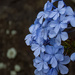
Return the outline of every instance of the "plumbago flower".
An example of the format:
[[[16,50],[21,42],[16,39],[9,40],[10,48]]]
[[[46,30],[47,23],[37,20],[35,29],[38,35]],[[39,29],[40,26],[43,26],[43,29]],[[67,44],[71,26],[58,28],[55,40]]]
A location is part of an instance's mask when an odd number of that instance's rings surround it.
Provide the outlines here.
[[[63,41],[66,41],[68,38],[68,32],[64,31],[70,26],[70,23],[72,27],[75,27],[75,13],[70,6],[66,6],[63,0],[51,0],[51,2],[47,1],[47,2],[44,7],[44,11],[39,12],[36,19],[35,18],[34,24],[32,24],[29,28],[29,30],[30,34],[29,34],[25,37],[25,41],[28,46],[30,45],[31,46],[31,50],[35,52],[34,53],[35,59],[33,60],[33,64],[36,69],[34,72],[35,75],[58,75],[59,73],[59,72],[63,75],[68,73],[69,71],[69,70],[65,65],[69,63],[71,58],[72,61],[75,61],[75,53],[72,54],[71,57],[70,57],[66,55],[65,57],[64,52],[64,46],[61,45],[62,40]],[[52,4],[55,2],[58,1],[58,5],[57,8]]]

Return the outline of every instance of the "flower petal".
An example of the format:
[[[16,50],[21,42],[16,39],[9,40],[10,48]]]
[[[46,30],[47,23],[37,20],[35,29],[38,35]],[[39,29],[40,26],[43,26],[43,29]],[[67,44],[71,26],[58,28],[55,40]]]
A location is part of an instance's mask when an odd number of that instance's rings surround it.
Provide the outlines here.
[[[70,58],[72,61],[75,61],[75,53],[73,53]]]
[[[70,57],[68,56],[64,56],[64,60],[59,63],[63,64],[64,64],[64,65],[69,63],[70,61]]]
[[[51,61],[50,62],[51,65],[54,69],[57,65],[57,61],[55,57],[52,57]]]
[[[56,54],[55,56],[58,61],[60,61],[64,60],[64,56],[61,54]]]
[[[64,6],[64,2],[63,1],[59,1],[58,4],[58,8],[60,9]]]
[[[67,32],[62,32],[61,35],[61,39],[64,41],[68,39],[68,35]]]
[[[63,74],[67,74],[69,70],[68,69],[66,66],[60,64],[59,67],[60,73]]]
[[[40,52],[40,48],[38,48],[38,49],[34,51],[34,55],[35,57],[39,56]]]
[[[66,14],[69,15],[74,15],[73,9],[69,6],[66,8]]]

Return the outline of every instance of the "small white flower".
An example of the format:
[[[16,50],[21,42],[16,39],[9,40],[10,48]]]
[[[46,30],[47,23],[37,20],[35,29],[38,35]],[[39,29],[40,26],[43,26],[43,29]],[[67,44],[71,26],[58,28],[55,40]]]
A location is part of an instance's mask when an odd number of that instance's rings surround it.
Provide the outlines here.
[[[18,32],[16,30],[12,30],[11,33],[13,35],[14,35]]]
[[[17,54],[17,53],[15,48],[11,48],[9,49],[8,49],[7,53],[7,57],[10,59],[15,58]]]
[[[6,67],[6,65],[5,64],[1,62],[0,65],[0,69],[5,69]]]
[[[22,69],[21,68],[19,65],[14,65],[16,66],[14,67],[16,72],[18,72]]]
[[[10,71],[10,75],[17,75],[16,71]]]

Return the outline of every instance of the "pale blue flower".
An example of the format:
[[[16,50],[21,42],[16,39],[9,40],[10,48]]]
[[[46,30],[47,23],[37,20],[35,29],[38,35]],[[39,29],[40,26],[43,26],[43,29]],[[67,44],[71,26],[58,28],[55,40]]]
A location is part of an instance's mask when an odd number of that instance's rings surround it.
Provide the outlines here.
[[[59,50],[60,50],[58,46],[51,46],[47,45],[46,48],[46,52],[48,55],[46,56],[51,58],[49,58],[51,66],[54,68],[57,66],[57,61],[61,61],[64,60],[63,56],[64,55],[60,53]]]
[[[56,19],[58,20],[52,21],[48,23],[50,27],[52,27],[54,31],[51,31],[55,34],[54,38],[55,37],[57,33],[58,33],[60,29],[64,29],[67,28],[67,22],[66,24],[63,20],[65,19],[65,16],[63,15],[61,15],[60,18]],[[53,37],[52,36],[52,38],[53,38]]]
[[[53,3],[50,3],[48,0],[47,2],[44,6],[44,11],[51,11],[53,6]]]
[[[69,56],[64,56],[64,60],[59,62],[58,66],[58,70],[59,69],[61,74],[67,74],[69,71],[67,67],[63,65],[65,65],[69,63],[70,61],[70,60]]]
[[[71,55],[70,59],[73,61],[75,61],[75,52]]]
[[[61,41],[66,41],[68,39],[68,35],[67,32],[60,32],[55,39],[56,44],[59,45],[61,44]]]
[[[52,11],[51,12],[49,16],[51,18],[53,18],[53,20],[56,20],[59,16],[64,14],[66,10],[66,8],[64,6],[64,2],[63,1],[59,1],[58,4],[58,8],[57,8]]]
[[[34,64],[35,68],[36,67],[38,71],[41,71],[43,69],[48,70],[49,69],[48,64],[45,60],[44,62],[44,53],[42,53],[41,52],[40,57],[37,57],[33,60]]]
[[[68,22],[69,20],[71,24],[74,28],[75,26],[75,13],[71,7],[69,5],[66,9],[66,13],[68,16],[67,15]]]
[[[44,52],[45,50],[45,46],[44,45],[40,45],[36,43],[35,43],[31,45],[31,50],[35,52],[34,53],[35,57],[39,56],[41,52]]]
[[[48,75],[58,75],[58,70],[57,72],[56,68],[51,68],[47,74]]]
[[[39,71],[36,69],[34,72],[35,75],[45,75],[47,74],[42,71],[44,70]]]
[[[28,34],[25,38],[26,41],[24,42],[29,46],[31,44],[32,38],[32,34]]]

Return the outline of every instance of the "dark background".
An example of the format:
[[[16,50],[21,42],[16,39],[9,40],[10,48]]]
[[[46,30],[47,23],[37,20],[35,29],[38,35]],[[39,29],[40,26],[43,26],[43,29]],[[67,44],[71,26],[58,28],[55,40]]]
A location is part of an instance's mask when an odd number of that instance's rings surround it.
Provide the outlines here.
[[[30,47],[26,46],[25,42],[24,41],[24,37],[29,33],[28,29],[31,24],[33,24],[36,17],[39,11],[42,11],[45,3],[46,3],[47,0],[0,0],[0,62],[2,62],[6,64],[7,66],[7,68],[5,69],[0,69],[0,75],[10,75],[10,71],[13,70],[14,70],[14,66],[15,64],[19,64],[21,67],[21,71],[16,74],[19,75],[34,75],[33,59],[34,57],[32,51],[31,52]],[[17,51],[17,55],[15,59],[8,59],[6,55],[6,54],[8,50],[8,49],[12,48],[13,46]],[[75,62],[71,62],[69,65],[69,67],[70,71],[68,75],[75,75]],[[75,6],[75,3],[71,0],[64,0],[67,6],[68,5],[71,6],[74,10]],[[74,40],[75,42],[75,32],[74,32],[70,34],[69,35],[70,39]],[[14,35],[12,35],[11,32],[12,30],[16,30],[18,32]],[[8,34],[6,34],[6,32],[8,29],[10,33]]]

